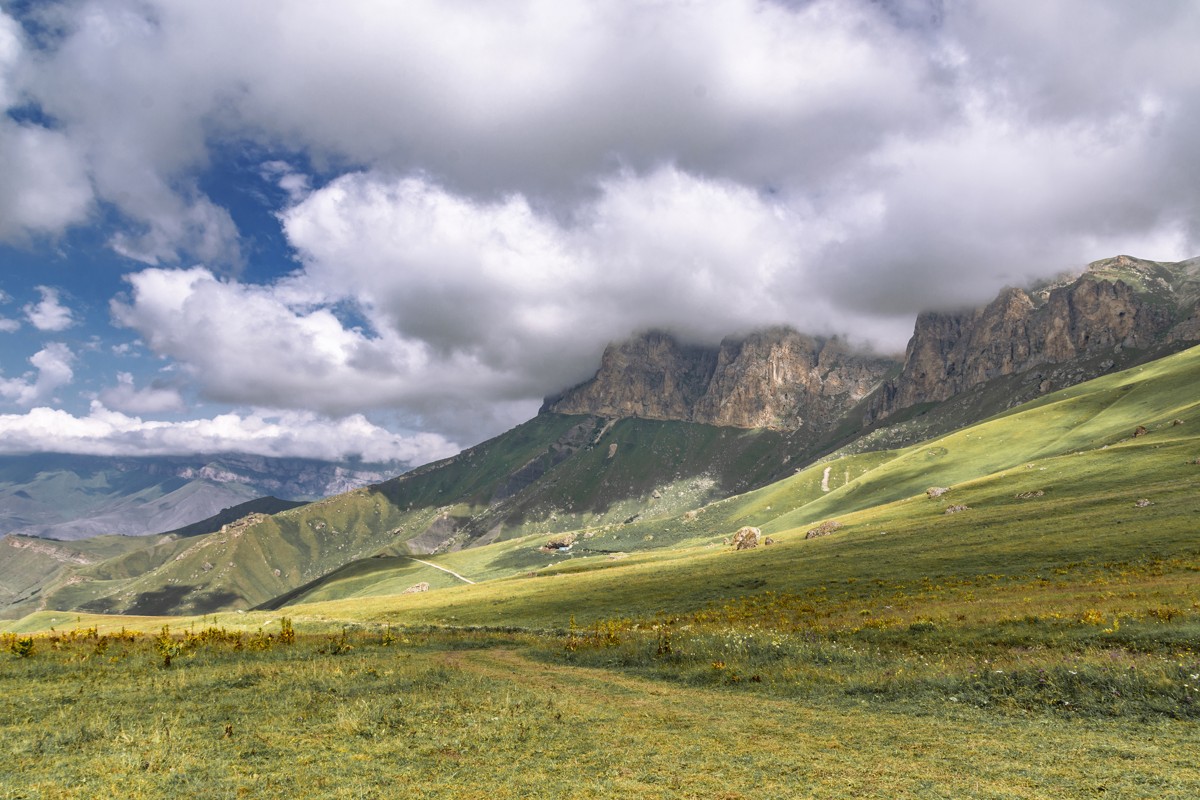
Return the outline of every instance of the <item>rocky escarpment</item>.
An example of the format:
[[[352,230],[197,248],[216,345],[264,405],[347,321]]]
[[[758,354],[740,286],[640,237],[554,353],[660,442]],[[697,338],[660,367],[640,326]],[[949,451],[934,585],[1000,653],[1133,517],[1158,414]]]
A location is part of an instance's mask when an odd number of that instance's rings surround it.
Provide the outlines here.
[[[854,351],[839,340],[806,336],[787,328],[775,328],[744,337],[726,339],[718,347],[684,346],[667,333],[655,332],[607,347],[595,378],[547,400],[542,410],[556,413],[687,421],[720,426],[793,430],[803,427],[823,430],[832,426],[843,413],[867,396],[898,364],[897,360]]]
[[[735,427],[823,432],[841,426],[844,415],[864,399],[854,424],[869,426],[906,408],[949,400],[1008,376],[1019,375],[1020,390],[1009,397],[1013,403],[1091,378],[1155,349],[1182,346],[1200,339],[1200,259],[1176,263],[1154,262],[1121,256],[1092,263],[1086,272],[1032,289],[1007,289],[985,307],[959,312],[926,312],[919,316],[903,361],[853,351],[840,340],[811,337],[783,327],[723,341],[719,347],[685,346],[667,333],[655,332],[607,347],[596,377],[546,401],[542,411],[616,418],[637,417]],[[990,401],[977,409],[981,415],[999,410]]]
[[[914,405],[945,400],[1000,377],[1024,373],[1053,365],[1076,364],[1075,370],[1049,372],[1038,388],[1045,391],[1084,380],[1114,366],[1114,359],[1101,356],[1119,356],[1124,350],[1142,350],[1169,342],[1197,340],[1199,327],[1188,322],[1196,315],[1186,306],[1194,300],[1177,292],[1170,278],[1185,279],[1186,265],[1164,265],[1123,256],[1094,263],[1084,275],[1031,293],[1020,289],[1007,289],[985,307],[958,313],[926,312],[919,316],[899,375],[885,383],[869,405],[865,421],[869,423]]]

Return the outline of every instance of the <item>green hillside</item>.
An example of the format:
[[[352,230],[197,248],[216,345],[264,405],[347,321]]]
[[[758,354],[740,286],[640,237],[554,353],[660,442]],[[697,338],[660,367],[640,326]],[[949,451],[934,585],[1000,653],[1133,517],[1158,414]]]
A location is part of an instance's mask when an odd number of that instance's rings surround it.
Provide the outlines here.
[[[480,584],[403,600],[419,621],[537,625],[574,615],[597,618],[619,609],[630,614],[698,607],[741,585],[787,592],[858,574],[865,562],[902,570],[908,580],[949,569],[974,575],[1008,571],[1020,574],[1057,565],[1179,556],[1200,552],[1200,463],[1200,395],[1200,349],[1195,349],[1069,389],[936,440],[900,450],[850,455],[817,463],[769,486],[668,517],[582,527],[569,553],[544,553],[545,534],[429,557],[475,581],[521,576],[499,588]],[[333,577],[295,600],[392,595],[408,578],[394,578],[388,559]],[[733,555],[720,543],[743,525],[752,525],[777,538],[782,546]],[[598,588],[617,581],[622,590],[571,591],[547,606],[554,593],[541,578],[568,573]],[[803,542],[805,532],[828,518],[844,525],[833,536]],[[501,610],[471,599],[491,597],[502,591]],[[416,578],[412,563],[401,560],[400,574]],[[950,490],[934,500],[924,494],[932,486]],[[529,611],[521,611],[524,597],[538,598]],[[592,597],[609,599],[593,607],[582,600]],[[947,515],[949,506],[970,507]]]
[[[786,474],[794,454],[801,458],[808,440],[804,435],[642,420],[607,421],[595,418],[544,414],[499,437],[455,456],[383,483],[233,526],[232,530],[180,540],[173,537],[105,562],[69,568],[69,578],[45,589],[37,607],[115,613],[198,613],[257,605],[326,579],[379,570],[374,557],[446,552],[527,535],[671,516]],[[445,584],[440,573],[430,576],[433,587]],[[373,562],[365,567],[346,566],[362,560]],[[395,586],[407,579],[395,578],[386,585]]]
[[[0,775],[33,793],[154,797],[173,791],[236,796],[415,796],[914,797],[1147,797],[1189,800],[1200,792],[1194,755],[1200,721],[1200,408],[1199,348],[1052,395],[915,447],[830,457],[755,490],[661,516],[612,521],[582,505],[559,511],[557,523],[584,522],[568,551],[544,548],[551,529],[424,557],[396,552],[351,561],[260,610],[179,617],[115,616],[44,610],[5,625],[0,640],[0,731],[13,753]],[[236,530],[171,542],[88,567],[97,582],[139,572],[135,559],[185,565],[219,551],[263,559],[251,530],[271,530],[297,550],[324,546],[309,521],[349,534],[373,503],[384,520],[394,508],[381,491],[361,491],[354,504],[305,507]],[[737,552],[723,541],[743,524],[758,525],[774,542]],[[490,464],[493,478],[539,448],[533,436]],[[806,532],[827,519],[842,527],[810,540]],[[546,419],[536,423],[567,432],[580,420]],[[447,498],[418,475],[411,490]]]
[[[462,581],[409,558],[422,557],[478,582],[567,571],[656,570],[663,559],[680,563],[699,557],[698,575],[709,569],[723,539],[747,524],[785,541],[833,517],[844,526],[833,538],[843,542],[883,525],[895,536],[913,528],[986,530],[1047,514],[1082,525],[1090,508],[1098,519],[1142,498],[1153,502],[1128,522],[1156,519],[1168,509],[1168,496],[1190,491],[1199,471],[1189,465],[1199,425],[1192,388],[1200,377],[1197,350],[1190,350],[1056,393],[916,446],[833,456],[805,466],[811,444],[798,435],[632,419],[616,421],[546,414],[460,455],[379,484],[267,517],[254,517],[221,533],[155,543],[98,563],[57,568],[62,574],[39,596],[37,608],[129,613],[204,613],[225,609],[392,595],[424,583],[438,596]],[[567,551],[544,549],[551,535],[569,532],[577,539]],[[1049,555],[1035,548],[1017,556],[1030,565]],[[934,485],[951,489],[935,501],[925,499],[923,492]],[[948,403],[925,416],[956,415],[961,410]],[[650,604],[661,593],[647,587],[636,600]],[[946,517],[950,505],[969,505],[968,511]],[[689,592],[672,587],[670,596],[683,599]]]

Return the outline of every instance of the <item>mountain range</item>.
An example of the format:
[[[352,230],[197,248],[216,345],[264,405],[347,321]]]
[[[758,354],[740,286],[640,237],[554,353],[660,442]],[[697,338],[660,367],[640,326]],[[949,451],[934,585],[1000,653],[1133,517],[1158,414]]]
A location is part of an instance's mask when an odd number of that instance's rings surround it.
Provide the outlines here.
[[[1025,289],[1007,289],[983,308],[922,313],[902,359],[861,351],[841,341],[779,327],[728,338],[715,347],[682,341],[658,330],[609,346],[593,379],[548,398],[537,417],[488,442],[404,474],[276,513],[256,511],[188,531],[131,541],[124,537],[100,537],[67,544],[10,535],[0,589],[7,617],[42,609],[72,609],[113,613],[195,613],[401,591],[422,584],[445,586],[457,580],[412,557],[473,551],[476,581],[538,572],[559,552],[615,555],[670,547],[681,536],[716,535],[742,518],[714,511],[736,496],[776,496],[781,501],[758,503],[748,525],[805,524],[813,515],[896,498],[936,476],[941,443],[902,457],[904,448],[943,436],[1085,381],[1161,359],[1200,340],[1200,259],[1165,264],[1122,256],[1092,264],[1084,274]],[[868,477],[887,461],[889,486],[873,485]]]
[[[0,455],[0,533],[68,540],[107,534],[140,535],[164,532],[196,523],[235,505],[266,496],[305,502],[381,481],[401,471],[399,466],[343,464],[291,458],[273,458],[241,454],[182,457],[111,457],[62,454]]]

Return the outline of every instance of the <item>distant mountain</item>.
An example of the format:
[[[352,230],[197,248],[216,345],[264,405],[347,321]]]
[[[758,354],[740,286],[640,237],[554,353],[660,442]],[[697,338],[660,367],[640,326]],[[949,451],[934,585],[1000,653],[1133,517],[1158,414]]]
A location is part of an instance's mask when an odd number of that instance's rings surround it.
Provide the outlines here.
[[[138,613],[195,613],[254,606],[319,586],[330,573],[361,575],[388,570],[388,556],[446,553],[536,534],[578,533],[580,540],[603,536],[623,551],[668,546],[677,531],[691,529],[715,502],[804,473],[806,494],[830,514],[857,489],[850,461],[840,472],[814,464],[832,453],[873,463],[890,458],[900,448],[966,427],[1031,398],[1185,348],[1200,337],[1200,260],[1165,265],[1121,256],[1091,265],[1086,273],[1029,290],[1008,290],[980,309],[922,314],[903,361],[853,351],[838,343],[779,328],[724,341],[718,348],[692,347],[660,332],[610,346],[594,378],[547,401],[537,418],[453,457],[395,477],[270,516],[251,514],[208,535],[159,537],[138,550],[121,549],[99,562],[93,552],[49,551],[11,537],[8,544],[54,577],[54,584],[29,585],[13,575],[7,615],[33,607]],[[1193,356],[1162,362],[1171,379],[1148,393],[1156,419],[1186,405],[1200,362]],[[161,498],[192,482],[247,476],[225,461],[173,472],[152,486]],[[937,448],[914,452],[891,500],[930,480],[921,459],[940,457]],[[763,523],[798,509],[790,488],[761,509]],[[488,568],[491,578],[529,567],[532,556],[523,551]],[[1135,408],[1103,432],[1106,442],[1142,422]],[[61,497],[88,498],[109,485],[94,477]],[[7,499],[36,485],[2,483]],[[1046,428],[1028,435],[1060,440],[1062,433]],[[1137,383],[1132,373],[1122,373],[1121,386]],[[288,495],[259,482],[263,494]]]
[[[105,457],[62,454],[41,454],[18,456],[0,456],[0,533],[68,540],[108,534],[143,535],[177,529],[219,514],[222,510],[267,495],[289,500],[314,500],[387,479],[401,470],[378,465],[352,465],[301,459],[283,459],[237,454],[185,457]]]

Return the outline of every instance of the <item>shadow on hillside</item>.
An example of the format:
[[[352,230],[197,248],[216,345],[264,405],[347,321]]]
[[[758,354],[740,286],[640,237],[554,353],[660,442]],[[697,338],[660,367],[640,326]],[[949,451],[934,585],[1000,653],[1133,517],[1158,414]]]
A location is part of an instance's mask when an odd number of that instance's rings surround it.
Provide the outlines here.
[[[245,600],[238,594],[233,592],[217,590],[194,595],[195,586],[168,586],[161,589],[140,593],[126,608],[118,609],[112,598],[101,598],[81,606],[80,610],[92,613],[121,613],[131,615],[162,616],[185,614],[202,614],[225,610]]]

